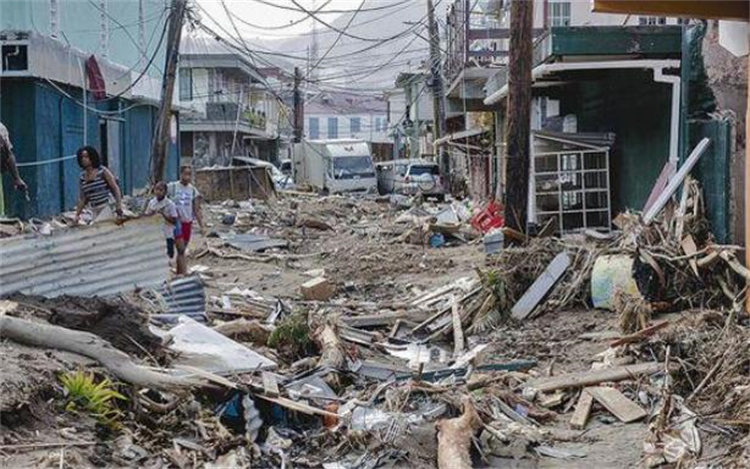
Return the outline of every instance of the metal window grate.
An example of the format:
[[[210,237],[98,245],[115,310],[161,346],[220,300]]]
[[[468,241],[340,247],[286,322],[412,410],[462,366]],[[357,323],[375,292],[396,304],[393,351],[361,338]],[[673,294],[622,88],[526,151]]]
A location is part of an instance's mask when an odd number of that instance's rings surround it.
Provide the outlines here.
[[[556,152],[535,152],[533,173],[535,210],[539,227],[553,222],[558,233],[563,234],[588,229],[611,231],[611,203],[609,177],[609,150],[605,148],[597,149],[563,150]]]

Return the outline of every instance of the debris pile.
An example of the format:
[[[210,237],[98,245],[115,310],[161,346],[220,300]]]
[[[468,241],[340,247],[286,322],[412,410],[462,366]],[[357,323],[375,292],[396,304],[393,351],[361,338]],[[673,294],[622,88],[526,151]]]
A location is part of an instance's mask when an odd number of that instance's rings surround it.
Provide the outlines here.
[[[192,275],[127,295],[104,298],[39,298],[17,294],[1,304],[0,327],[5,355],[0,446],[5,465],[41,464],[206,467],[489,467],[556,459],[591,467],[710,464],[725,467],[747,465],[748,336],[739,313],[746,271],[735,259],[736,247],[715,244],[706,226],[698,184],[688,180],[678,203],[656,212],[649,224],[636,214],[620,214],[616,234],[584,233],[562,237],[531,237],[501,229],[507,245],[490,254],[477,242],[479,234],[459,203],[434,206],[373,198],[317,197],[293,193],[272,202],[229,202],[205,207],[210,229],[191,246]],[[434,249],[433,235],[442,235],[444,249]],[[106,395],[104,410],[87,405]],[[30,369],[40,376],[38,384],[28,379]]]

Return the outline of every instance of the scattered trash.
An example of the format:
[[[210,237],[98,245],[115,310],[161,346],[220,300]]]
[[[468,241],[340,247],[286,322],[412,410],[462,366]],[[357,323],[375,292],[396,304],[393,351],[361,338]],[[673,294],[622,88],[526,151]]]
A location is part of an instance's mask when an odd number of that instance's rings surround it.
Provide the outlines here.
[[[180,356],[175,363],[201,369],[219,375],[272,369],[276,367],[276,363],[269,359],[228,338],[206,326],[199,323],[189,317],[183,316],[178,319],[178,324],[167,332],[173,339],[169,346],[172,351],[179,352]]]

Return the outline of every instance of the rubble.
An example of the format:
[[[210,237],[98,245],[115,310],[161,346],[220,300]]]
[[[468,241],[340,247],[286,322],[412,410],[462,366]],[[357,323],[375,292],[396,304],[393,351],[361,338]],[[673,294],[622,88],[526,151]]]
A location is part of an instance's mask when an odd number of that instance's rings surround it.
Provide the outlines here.
[[[705,225],[698,185],[687,178],[684,210],[669,204],[647,225],[634,214],[621,214],[615,236],[530,237],[502,234],[507,243],[489,256],[459,202],[434,206],[401,199],[396,207],[365,197],[286,195],[270,203],[252,201],[205,206],[210,232],[197,236],[190,259],[202,262],[193,275],[115,298],[76,298],[39,299],[17,295],[2,317],[2,347],[51,348],[76,353],[77,362],[53,361],[57,370],[73,371],[81,361],[100,378],[109,377],[128,401],[118,402],[121,429],[106,437],[96,436],[93,423],[80,418],[77,438],[62,442],[55,424],[38,436],[22,430],[36,423],[35,411],[66,415],[57,375],[45,368],[42,387],[12,376],[6,386],[15,396],[3,402],[3,451],[43,456],[62,444],[73,458],[93,464],[198,467],[373,467],[379,463],[415,467],[476,467],[484,461],[567,459],[590,467],[605,467],[615,458],[632,466],[645,457],[649,464],[691,464],[708,451],[724,465],[743,460],[747,428],[743,414],[750,400],[745,368],[750,339],[738,316],[745,273],[734,257],[737,247],[715,245]],[[414,234],[445,237],[441,250],[404,241]],[[114,329],[99,324],[126,311],[134,321]],[[236,240],[280,241],[260,251],[236,244]],[[20,369],[20,353],[10,353],[5,369]],[[230,205],[234,224],[221,223]],[[29,390],[25,401],[15,389]],[[618,437],[641,445],[622,445]]]

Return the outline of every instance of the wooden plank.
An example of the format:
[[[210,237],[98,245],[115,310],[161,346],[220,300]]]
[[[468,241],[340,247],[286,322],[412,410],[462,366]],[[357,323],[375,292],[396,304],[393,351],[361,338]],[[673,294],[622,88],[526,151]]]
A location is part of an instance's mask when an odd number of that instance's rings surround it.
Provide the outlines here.
[[[647,412],[635,403],[629,399],[617,389],[609,387],[590,387],[583,392],[589,394],[620,420],[625,423],[636,421],[646,417]]]
[[[452,319],[454,339],[454,356],[457,357],[461,355],[465,347],[464,333],[461,322],[462,322],[460,312],[460,301],[455,296],[452,305]]]
[[[560,252],[552,261],[545,270],[535,281],[513,307],[511,311],[513,318],[520,320],[524,319],[529,316],[565,272],[570,265],[571,260],[569,255],[565,252]]]
[[[354,316],[349,316],[341,318],[341,320],[351,327],[359,328],[368,327],[390,326],[402,319],[406,317],[405,312],[386,312],[382,313]]]
[[[666,187],[670,179],[675,172],[676,168],[673,162],[668,161],[664,166],[656,182],[653,187],[648,199],[642,210],[642,213],[648,211]]]
[[[588,420],[593,404],[593,396],[585,391],[589,388],[585,388],[581,394],[577,403],[570,421],[570,427],[574,429],[584,429]]]
[[[533,380],[528,383],[528,386],[542,392],[554,391],[560,389],[572,388],[590,386],[605,382],[612,382],[635,378],[641,375],[652,374],[664,370],[664,364],[657,362],[648,362],[631,365],[621,366],[597,370],[569,374]]]
[[[280,394],[278,384],[276,377],[273,373],[263,371],[261,375],[264,391],[267,396],[274,397],[278,397]]]
[[[653,221],[682,183],[685,178],[695,165],[710,144],[710,138],[703,138],[693,150],[685,162],[671,179],[652,206],[643,214],[643,222],[648,225]]]

